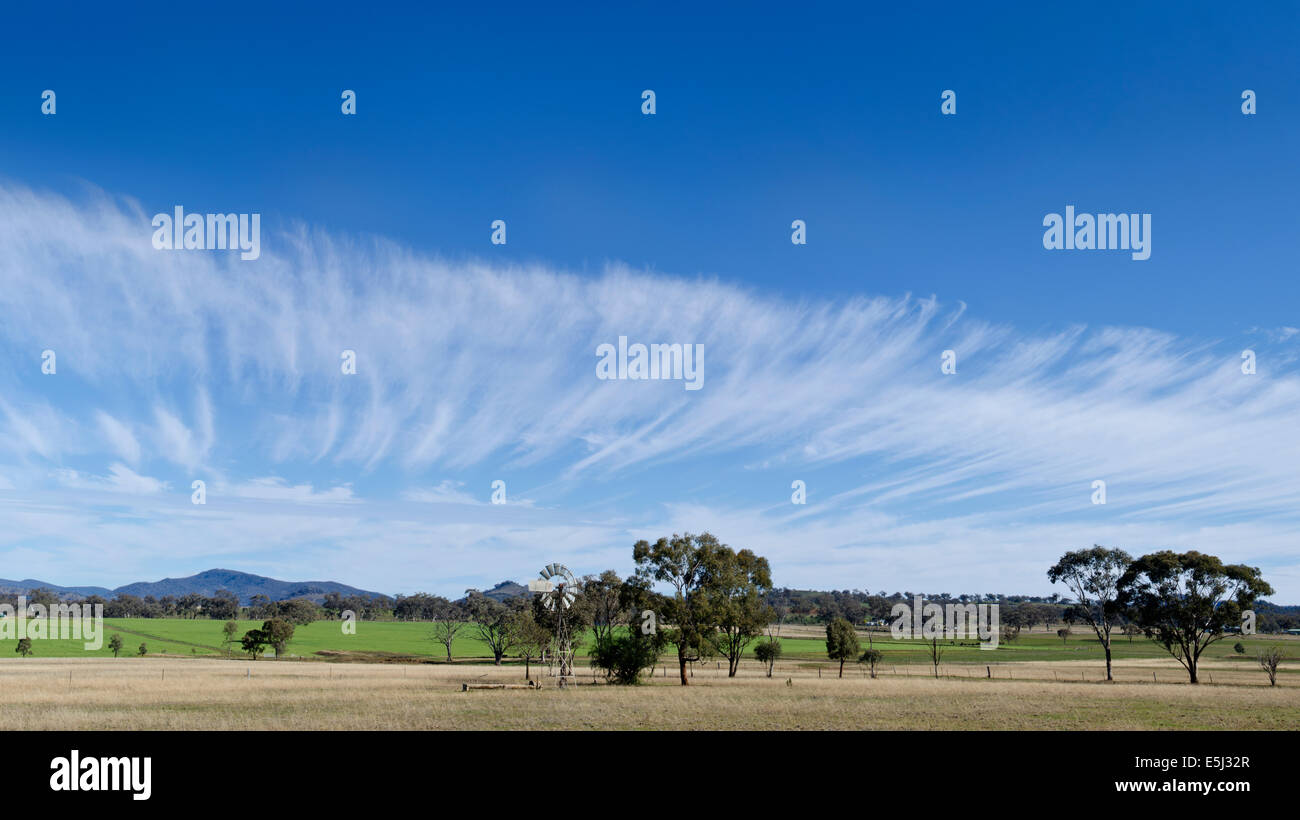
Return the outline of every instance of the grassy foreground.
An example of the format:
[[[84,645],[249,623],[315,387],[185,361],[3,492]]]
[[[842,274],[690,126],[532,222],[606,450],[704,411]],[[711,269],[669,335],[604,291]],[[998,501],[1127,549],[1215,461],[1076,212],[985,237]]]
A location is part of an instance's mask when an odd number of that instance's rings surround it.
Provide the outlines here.
[[[206,659],[31,659],[0,661],[0,729],[126,730],[333,729],[991,729],[1239,729],[1292,730],[1300,727],[1300,682],[1291,677],[1270,689],[1259,676],[1222,662],[1210,665],[1216,684],[1152,683],[1137,679],[1156,670],[1164,680],[1177,681],[1177,670],[1167,662],[1148,661],[1129,678],[1112,684],[1076,681],[1093,674],[1089,663],[1016,664],[1013,677],[981,677],[985,667],[948,666],[937,681],[914,668],[872,680],[855,669],[842,680],[796,663],[780,665],[771,680],[749,666],[735,680],[700,668],[689,688],[657,675],[648,685],[629,687],[589,684],[557,689],[461,692],[461,682],[522,682],[522,669],[476,665],[334,664]]]
[[[843,680],[825,654],[824,631],[816,626],[788,626],[783,632],[784,655],[771,679],[751,654],[733,680],[715,660],[694,665],[691,687],[679,687],[671,650],[644,686],[607,686],[579,659],[581,685],[565,689],[460,691],[462,682],[523,683],[524,670],[516,658],[499,667],[486,663],[487,647],[467,627],[454,646],[456,664],[444,664],[445,649],[429,640],[429,623],[361,622],[354,635],[344,634],[338,622],[321,621],[298,628],[283,660],[250,660],[236,649],[228,659],[221,643],[221,622],[208,620],[106,619],[105,647],[88,654],[79,641],[36,640],[32,658],[0,653],[0,729],[132,730],[325,729],[696,729],[1237,729],[1296,730],[1300,722],[1300,639],[1276,636],[1230,637],[1214,645],[1202,659],[1202,686],[1188,686],[1186,673],[1162,648],[1144,639],[1115,639],[1115,683],[1105,683],[1102,651],[1095,637],[1078,629],[1064,642],[1048,629],[1028,633],[992,652],[963,641],[945,646],[937,680],[924,647],[917,641],[891,641],[886,633],[859,634],[885,655],[874,680],[861,665],[848,664]],[[1272,688],[1253,658],[1260,650],[1280,644],[1287,657]],[[113,659],[106,640],[115,633],[123,637],[124,657]],[[142,641],[149,647],[146,658],[132,657]],[[1238,639],[1246,646],[1245,655],[1232,651]],[[240,632],[261,624],[244,620]]]

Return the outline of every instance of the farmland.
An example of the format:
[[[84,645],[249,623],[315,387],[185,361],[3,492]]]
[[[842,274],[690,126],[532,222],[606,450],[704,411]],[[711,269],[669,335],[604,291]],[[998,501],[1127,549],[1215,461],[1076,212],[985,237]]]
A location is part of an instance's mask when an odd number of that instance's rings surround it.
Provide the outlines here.
[[[1142,638],[1115,641],[1115,683],[1105,683],[1101,650],[1095,638],[1078,633],[1063,641],[1050,630],[1028,633],[994,651],[959,645],[946,646],[936,678],[927,651],[917,643],[892,641],[886,631],[859,635],[885,655],[875,680],[853,663],[837,678],[838,665],[827,660],[819,627],[786,626],[783,633],[784,654],[770,679],[762,665],[748,656],[733,680],[714,659],[692,665],[690,688],[676,684],[675,658],[668,653],[642,687],[609,686],[579,658],[578,684],[561,691],[544,683],[542,690],[461,691],[461,683],[523,683],[524,669],[516,657],[494,667],[486,647],[467,626],[455,642],[455,663],[446,663],[443,647],[430,641],[427,622],[361,622],[355,635],[343,634],[338,621],[320,621],[298,628],[282,660],[252,660],[236,649],[227,657],[218,620],[106,619],[107,634],[123,637],[123,657],[113,658],[107,647],[88,654],[77,641],[37,640],[32,658],[0,657],[0,729],[129,729],[664,728],[907,729],[1293,729],[1300,726],[1300,669],[1285,661],[1273,688],[1252,658],[1266,646],[1281,645],[1289,658],[1300,656],[1300,639],[1270,636],[1230,637],[1212,646],[1202,662],[1202,686],[1190,686],[1181,667],[1158,646]],[[149,647],[147,657],[133,657],[141,641]],[[1232,651],[1238,639],[1247,647],[1244,655]],[[246,620],[240,631],[259,626]]]
[[[984,667],[950,666],[938,680],[924,675],[918,666],[872,679],[856,668],[842,680],[799,662],[778,664],[775,677],[765,678],[756,665],[747,664],[734,680],[701,666],[687,688],[658,673],[643,686],[576,685],[565,689],[461,691],[461,682],[522,682],[522,669],[513,666],[425,664],[344,664],[230,661],[219,659],[30,659],[0,661],[0,729],[234,730],[319,729],[518,729],[523,728],[698,729],[1294,729],[1300,725],[1300,680],[1289,674],[1272,688],[1243,665],[1216,660],[1206,666],[1216,683],[1193,686],[1181,682],[1173,661],[1135,661],[1117,683],[1077,682],[1090,674],[1089,664],[1032,662],[1003,668],[995,679],[982,678]],[[1150,683],[1152,670],[1170,683]]]
[[[286,649],[286,659],[319,661],[338,660],[422,663],[445,661],[444,646],[431,640],[429,622],[362,621],[356,624],[356,634],[344,634],[339,621],[317,621],[297,628]],[[150,655],[187,656],[226,656],[222,643],[222,621],[201,619],[106,618],[104,647],[89,653],[77,640],[46,640],[37,642],[34,653],[39,657],[113,656],[107,645],[108,635],[121,634],[124,654],[133,655],[141,642],[147,644]],[[1024,632],[1013,643],[1002,643],[997,650],[983,650],[970,640],[943,645],[942,663],[998,665],[1032,662],[1089,661],[1104,665],[1104,655],[1095,635],[1076,626],[1068,640],[1061,641],[1053,627]],[[1254,669],[1254,656],[1267,647],[1280,644],[1291,658],[1300,657],[1300,639],[1295,636],[1229,636],[1211,646],[1206,657]],[[782,630],[783,660],[832,666],[826,658],[823,628],[815,626],[785,625]],[[886,630],[858,631],[863,650],[870,644],[885,655],[884,666],[930,665],[929,653],[919,640],[894,641]],[[1169,660],[1166,650],[1147,639],[1116,636],[1111,639],[1117,667],[1132,659]],[[492,655],[471,624],[460,630],[453,646],[453,658],[459,662],[482,662]],[[238,634],[259,627],[262,621],[240,620]],[[577,652],[583,657],[592,642],[589,632]],[[1245,655],[1236,654],[1231,647],[1239,641],[1246,647]],[[231,653],[241,656],[237,642]]]

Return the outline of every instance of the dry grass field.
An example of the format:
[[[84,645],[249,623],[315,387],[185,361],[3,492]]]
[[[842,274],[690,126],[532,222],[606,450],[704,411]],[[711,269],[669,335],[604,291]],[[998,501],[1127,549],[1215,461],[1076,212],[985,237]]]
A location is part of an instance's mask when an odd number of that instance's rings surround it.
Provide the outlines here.
[[[622,687],[588,683],[563,689],[460,691],[462,682],[522,682],[521,668],[468,665],[404,665],[149,658],[143,659],[29,659],[0,661],[0,729],[128,730],[435,729],[1238,729],[1292,730],[1300,728],[1300,676],[1279,674],[1279,686],[1268,688],[1264,674],[1243,664],[1215,663],[1204,670],[1215,682],[1191,687],[1173,661],[1127,661],[1115,683],[1078,680],[1102,674],[1094,663],[1009,664],[993,668],[995,679],[987,680],[985,666],[945,666],[937,681],[916,667],[870,679],[857,667],[848,668],[842,681],[828,667],[782,663],[770,680],[752,663],[734,680],[707,667],[696,670],[692,687],[681,687],[658,674],[646,686]]]

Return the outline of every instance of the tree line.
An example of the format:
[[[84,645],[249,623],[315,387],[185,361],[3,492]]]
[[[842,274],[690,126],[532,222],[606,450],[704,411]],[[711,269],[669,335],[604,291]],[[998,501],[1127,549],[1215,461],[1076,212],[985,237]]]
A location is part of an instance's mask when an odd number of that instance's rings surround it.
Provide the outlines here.
[[[733,550],[709,533],[688,534],[637,542],[632,549],[636,572],[623,579],[613,569],[580,578],[573,606],[564,612],[575,643],[591,640],[588,655],[593,666],[604,671],[611,682],[634,683],[667,652],[676,654],[681,684],[689,685],[688,664],[708,658],[726,658],[730,677],[735,675],[744,652],[770,624],[776,611],[766,601],[772,587],[769,561],[747,549]],[[512,653],[525,661],[527,675],[532,661],[545,659],[557,638],[557,614],[543,606],[541,596],[525,595],[499,600],[470,588],[459,602],[421,592],[398,600],[395,610],[403,619],[433,621],[429,638],[441,646],[448,661],[453,661],[456,636],[470,633],[486,644],[496,664]]]
[[[581,578],[572,609],[566,613],[576,641],[591,635],[590,661],[615,682],[634,683],[666,653],[675,654],[681,685],[689,685],[688,665],[711,658],[725,659],[732,677],[749,646],[770,674],[781,653],[780,630],[785,623],[813,617],[826,623],[828,656],[841,662],[856,660],[876,666],[880,654],[871,648],[859,657],[855,625],[888,619],[897,602],[911,603],[912,593],[820,592],[773,588],[769,561],[747,549],[733,550],[708,532],[637,541],[633,546],[634,573],[623,579],[613,570]],[[1180,553],[1164,550],[1134,559],[1122,550],[1098,547],[1068,552],[1047,571],[1049,581],[1066,585],[1069,596],[924,595],[926,603],[999,603],[1002,641],[1014,641],[1022,628],[1080,623],[1093,630],[1104,650],[1108,680],[1112,680],[1112,637],[1116,633],[1153,639],[1178,659],[1196,684],[1198,663],[1206,648],[1241,626],[1242,613],[1273,592],[1255,567],[1224,564],[1219,558],[1194,551]],[[225,619],[225,644],[233,645],[239,616],[264,622],[239,638],[240,647],[255,658],[271,646],[279,657],[297,626],[350,613],[360,620],[390,619],[431,622],[429,638],[442,646],[451,662],[457,635],[473,634],[487,646],[497,665],[510,653],[524,659],[528,675],[532,661],[544,659],[556,638],[556,617],[532,594],[498,599],[471,588],[460,601],[423,593],[392,598],[328,593],[319,604],[303,597],[275,602],[260,594],[243,607],[233,592],[140,598],[123,593],[111,601],[90,595],[82,603],[103,603],[107,617],[175,617]],[[1268,606],[1255,616],[1257,631],[1286,622],[1289,608]],[[29,593],[29,603],[57,603],[57,594],[42,588]],[[932,656],[937,675],[940,647],[934,641]]]
[[[105,617],[116,618],[244,619],[259,620],[281,617],[296,623],[308,623],[315,620],[340,618],[345,611],[350,611],[360,620],[379,620],[406,619],[409,608],[399,609],[393,599],[383,596],[340,595],[337,591],[326,594],[321,604],[304,597],[272,602],[266,595],[253,595],[248,605],[242,605],[234,592],[222,589],[210,596],[194,593],[178,596],[138,596],[122,593],[109,600],[97,595],[64,597],[84,605],[103,605]],[[47,607],[65,599],[49,588],[35,588],[24,595],[29,606],[40,604]],[[17,607],[18,594],[0,594],[0,602]]]
[[[1192,684],[1199,683],[1199,664],[1207,648],[1231,634],[1239,633],[1258,616],[1253,609],[1260,597],[1275,593],[1258,568],[1224,562],[1217,557],[1192,550],[1181,554],[1167,549],[1134,558],[1125,551],[1096,545],[1088,549],[1068,551],[1046,572],[1050,582],[1064,584],[1070,593],[1058,615],[1069,623],[1081,623],[1093,631],[1104,652],[1107,681],[1113,681],[1112,638],[1119,631],[1131,640],[1138,634],[1159,644],[1184,667]],[[856,632],[849,620],[837,616],[826,625],[827,657],[839,661],[841,677],[846,660],[871,663],[873,676],[881,655],[872,649],[858,658],[860,646]],[[1002,641],[1013,640],[1021,627],[1036,618],[1048,616],[1031,604],[1023,604],[1001,613]],[[1274,685],[1282,651],[1275,646],[1257,659]],[[927,641],[936,678],[943,649],[937,636]],[[1064,642],[1071,632],[1068,627],[1057,631]]]

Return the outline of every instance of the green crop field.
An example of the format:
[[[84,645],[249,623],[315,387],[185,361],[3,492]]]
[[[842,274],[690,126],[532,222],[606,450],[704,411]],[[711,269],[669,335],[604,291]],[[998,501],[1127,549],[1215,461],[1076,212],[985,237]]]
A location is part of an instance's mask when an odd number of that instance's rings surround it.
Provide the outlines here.
[[[431,624],[420,622],[356,622],[356,634],[345,634],[340,621],[319,621],[298,627],[285,652],[295,659],[408,662],[442,662],[446,655],[443,646],[430,639]],[[100,650],[86,651],[81,640],[34,640],[33,651],[38,658],[112,656],[107,642],[114,633],[123,637],[123,656],[134,656],[143,642],[151,655],[188,656],[219,656],[227,653],[222,644],[222,621],[177,619],[127,619],[105,618],[106,633]],[[1105,658],[1096,637],[1077,628],[1065,643],[1051,631],[1023,633],[1016,641],[986,651],[971,641],[941,642],[943,664],[1000,664],[1030,662],[1092,661],[1102,665]],[[1292,636],[1228,636],[1208,649],[1205,659],[1253,665],[1255,655],[1268,646],[1281,644],[1289,657],[1300,655],[1300,640]],[[883,653],[885,667],[930,664],[928,647],[919,641],[894,641],[887,631],[859,632],[862,650],[869,644]],[[824,643],[815,627],[795,627],[782,639],[783,661],[828,664]],[[1116,664],[1135,659],[1169,659],[1163,648],[1145,638],[1113,638],[1113,654]],[[457,662],[491,660],[491,653],[471,625],[459,633],[452,651]],[[238,635],[262,625],[259,621],[240,621]],[[578,654],[584,656],[593,639],[587,633]],[[13,653],[16,643],[6,642],[1,658]],[[1239,641],[1246,646],[1246,654],[1234,653],[1233,645]],[[236,656],[243,655],[236,640],[229,651]],[[753,643],[746,657],[752,660]],[[671,647],[664,658],[671,661]]]

